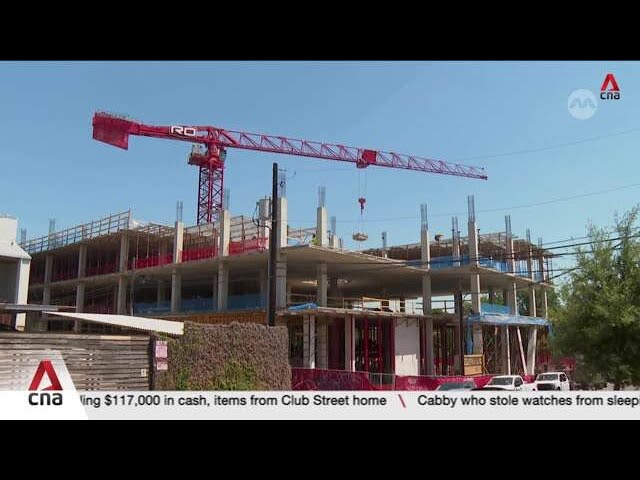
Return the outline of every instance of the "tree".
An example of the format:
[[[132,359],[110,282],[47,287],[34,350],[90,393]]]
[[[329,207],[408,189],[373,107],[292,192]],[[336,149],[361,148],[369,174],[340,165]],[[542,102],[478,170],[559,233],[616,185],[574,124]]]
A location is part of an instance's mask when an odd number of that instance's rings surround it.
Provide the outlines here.
[[[589,230],[590,245],[576,249],[576,267],[561,290],[562,307],[555,310],[553,348],[560,354],[578,357],[587,371],[600,373],[606,380],[613,383],[616,390],[626,384],[640,384],[640,241],[634,227],[640,211],[637,207],[620,218],[616,215],[614,232],[610,232],[591,226]]]

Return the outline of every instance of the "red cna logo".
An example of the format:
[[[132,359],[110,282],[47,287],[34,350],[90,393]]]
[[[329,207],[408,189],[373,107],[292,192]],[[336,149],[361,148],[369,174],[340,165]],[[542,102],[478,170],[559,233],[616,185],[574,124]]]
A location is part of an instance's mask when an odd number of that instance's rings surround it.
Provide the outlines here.
[[[620,100],[620,89],[617,81],[613,73],[608,73],[605,78],[601,87],[600,99],[605,100]]]
[[[46,373],[50,384],[50,386],[41,390],[46,391],[63,391],[62,386],[53,366],[51,360],[42,360],[39,365],[28,389],[30,391],[35,391],[40,390],[40,386]]]

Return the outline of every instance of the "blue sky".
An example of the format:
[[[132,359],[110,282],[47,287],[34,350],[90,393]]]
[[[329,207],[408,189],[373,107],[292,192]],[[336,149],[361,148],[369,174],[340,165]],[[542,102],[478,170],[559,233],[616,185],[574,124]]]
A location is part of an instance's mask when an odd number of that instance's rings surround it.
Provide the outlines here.
[[[508,208],[639,183],[638,152],[640,132],[614,135],[640,126],[640,64],[629,62],[53,62],[0,62],[0,211],[16,216],[30,237],[47,234],[48,218],[56,218],[59,229],[132,207],[136,219],[166,223],[174,221],[176,199],[184,201],[186,224],[195,223],[197,169],[187,165],[188,143],[132,137],[128,152],[91,140],[91,116],[96,109],[124,113],[149,124],[200,124],[392,151],[452,161],[471,158],[467,163],[485,166],[489,181],[380,168],[367,168],[365,223],[359,224],[358,170],[342,163],[235,150],[228,151],[225,184],[231,191],[232,214],[252,214],[257,199],[269,193],[272,161],[288,169],[289,222],[296,226],[313,226],[318,186],[326,185],[329,214],[338,217],[338,231],[352,247],[351,234],[362,227],[371,237],[366,247],[380,244],[380,232],[387,230],[390,245],[419,240],[419,203],[429,204],[431,232],[450,233],[451,213],[459,212],[461,226],[466,226],[466,196],[474,193],[481,233],[504,229],[504,214],[511,213],[514,233],[523,237],[529,227],[533,237],[551,241],[584,235],[587,222],[609,225],[615,211],[623,212],[639,202],[640,186],[533,208]],[[615,73],[623,95],[619,101],[600,101],[597,113],[589,120],[575,120],[567,111],[568,94],[583,87],[597,93],[607,72]],[[600,140],[524,154],[495,157],[491,155],[546,147],[601,136]],[[505,210],[481,213],[489,208]]]

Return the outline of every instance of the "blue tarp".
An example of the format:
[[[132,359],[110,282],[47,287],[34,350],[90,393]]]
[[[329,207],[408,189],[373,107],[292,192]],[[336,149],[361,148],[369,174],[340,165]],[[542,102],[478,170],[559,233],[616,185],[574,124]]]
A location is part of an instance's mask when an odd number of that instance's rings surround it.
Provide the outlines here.
[[[289,307],[288,310],[292,311],[296,311],[310,309],[317,309],[318,305],[314,303],[304,303],[306,304],[297,305]]]
[[[530,326],[534,325],[550,327],[550,322],[545,318],[506,314],[494,313],[483,313],[479,315],[476,314],[468,316],[467,319],[469,323],[496,325]]]

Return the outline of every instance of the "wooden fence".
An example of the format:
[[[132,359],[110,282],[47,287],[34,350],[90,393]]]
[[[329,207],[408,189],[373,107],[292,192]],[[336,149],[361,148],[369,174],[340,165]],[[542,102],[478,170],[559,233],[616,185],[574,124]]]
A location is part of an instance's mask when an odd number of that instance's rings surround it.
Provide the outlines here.
[[[12,370],[20,369],[29,355],[47,350],[59,351],[63,358],[77,390],[150,390],[150,339],[148,335],[132,336],[82,335],[47,333],[40,334],[30,333],[8,333],[0,332],[0,390],[7,389]]]

